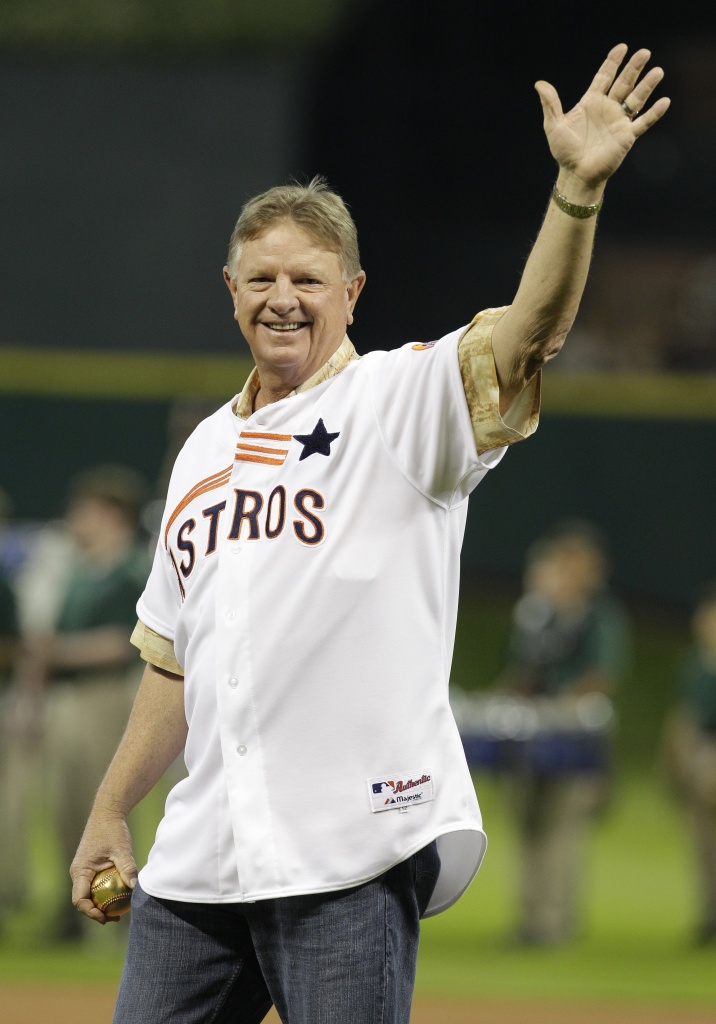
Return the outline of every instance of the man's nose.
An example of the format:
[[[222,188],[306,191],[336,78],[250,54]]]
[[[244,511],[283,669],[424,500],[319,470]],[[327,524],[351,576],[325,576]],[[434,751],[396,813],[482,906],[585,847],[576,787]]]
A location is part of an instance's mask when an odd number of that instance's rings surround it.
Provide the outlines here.
[[[270,309],[278,315],[284,315],[297,307],[298,303],[298,299],[291,281],[285,278],[277,278],[272,287],[267,303]]]

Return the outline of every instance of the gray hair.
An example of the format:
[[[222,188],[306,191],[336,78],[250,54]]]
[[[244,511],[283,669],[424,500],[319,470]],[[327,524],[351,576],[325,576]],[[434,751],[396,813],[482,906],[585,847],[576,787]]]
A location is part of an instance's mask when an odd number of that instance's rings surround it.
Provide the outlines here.
[[[282,219],[291,219],[325,249],[338,255],[344,280],[349,283],[361,272],[356,226],[343,199],[329,188],[323,176],[315,176],[307,185],[291,184],[274,187],[250,199],[245,203],[230,239],[227,261],[228,274],[233,280],[236,276],[243,243],[258,237],[271,225]]]

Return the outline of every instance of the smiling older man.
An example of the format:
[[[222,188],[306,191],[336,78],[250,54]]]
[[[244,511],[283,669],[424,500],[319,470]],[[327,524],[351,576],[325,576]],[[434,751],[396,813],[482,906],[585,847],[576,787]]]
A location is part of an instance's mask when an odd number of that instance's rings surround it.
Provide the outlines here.
[[[657,67],[642,75],[650,54],[640,49],[625,65],[626,46],[613,48],[580,103],[565,115],[553,86],[537,82],[549,145],[560,169],[549,209],[511,307],[487,310],[440,340],[358,357],[345,333],[364,283],[353,222],[342,201],[321,182],[272,189],[247,203],[233,233],[225,275],[238,323],[257,363],[242,392],[196,428],[176,461],[152,573],[139,605],[134,640],[148,664],[129,725],[101,788],[73,865],[73,899],[78,909],[103,923],[107,918],[88,899],[94,872],[113,863],[132,884],[138,878],[124,819],[183,748],[188,774],[172,791],[149,858],[134,891],[130,943],[114,1021],[139,1024],[261,1021],[272,1004],[290,1024],[395,1024],[409,1020],[421,917],[446,909],[466,890],[487,846],[475,794],[447,697],[457,607],[459,558],[469,495],[510,445],[536,428],[540,367],[558,351],[575,317],[585,281],[604,184],[638,138],[666,112],[666,98],[635,119],[663,75]]]

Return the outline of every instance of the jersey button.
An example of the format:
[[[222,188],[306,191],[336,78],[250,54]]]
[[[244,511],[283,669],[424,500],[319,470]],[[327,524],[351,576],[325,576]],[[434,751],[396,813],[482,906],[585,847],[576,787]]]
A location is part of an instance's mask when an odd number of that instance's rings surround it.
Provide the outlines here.
[[[232,621],[236,618],[236,611],[232,609],[231,609],[226,612],[226,616],[227,620]]]
[[[244,756],[248,753],[247,747],[243,744],[238,746],[237,751],[239,755],[243,757]]]
[[[229,680],[229,685],[232,689],[236,689],[237,688],[239,683],[238,678],[232,676]]]

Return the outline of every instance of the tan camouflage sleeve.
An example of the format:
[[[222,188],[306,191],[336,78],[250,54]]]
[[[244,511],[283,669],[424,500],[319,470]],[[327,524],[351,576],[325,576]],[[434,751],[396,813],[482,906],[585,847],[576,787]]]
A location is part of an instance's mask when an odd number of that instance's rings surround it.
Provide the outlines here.
[[[139,649],[142,659],[160,669],[180,676],[184,676],[184,671],[177,661],[175,655],[172,641],[161,636],[138,620],[129,641]]]
[[[458,350],[459,364],[478,454],[523,440],[536,430],[539,418],[541,373],[537,373],[528,386],[517,398],[503,418],[499,411],[499,388],[491,341],[493,327],[509,307],[505,306],[485,310],[477,314],[459,341]]]

